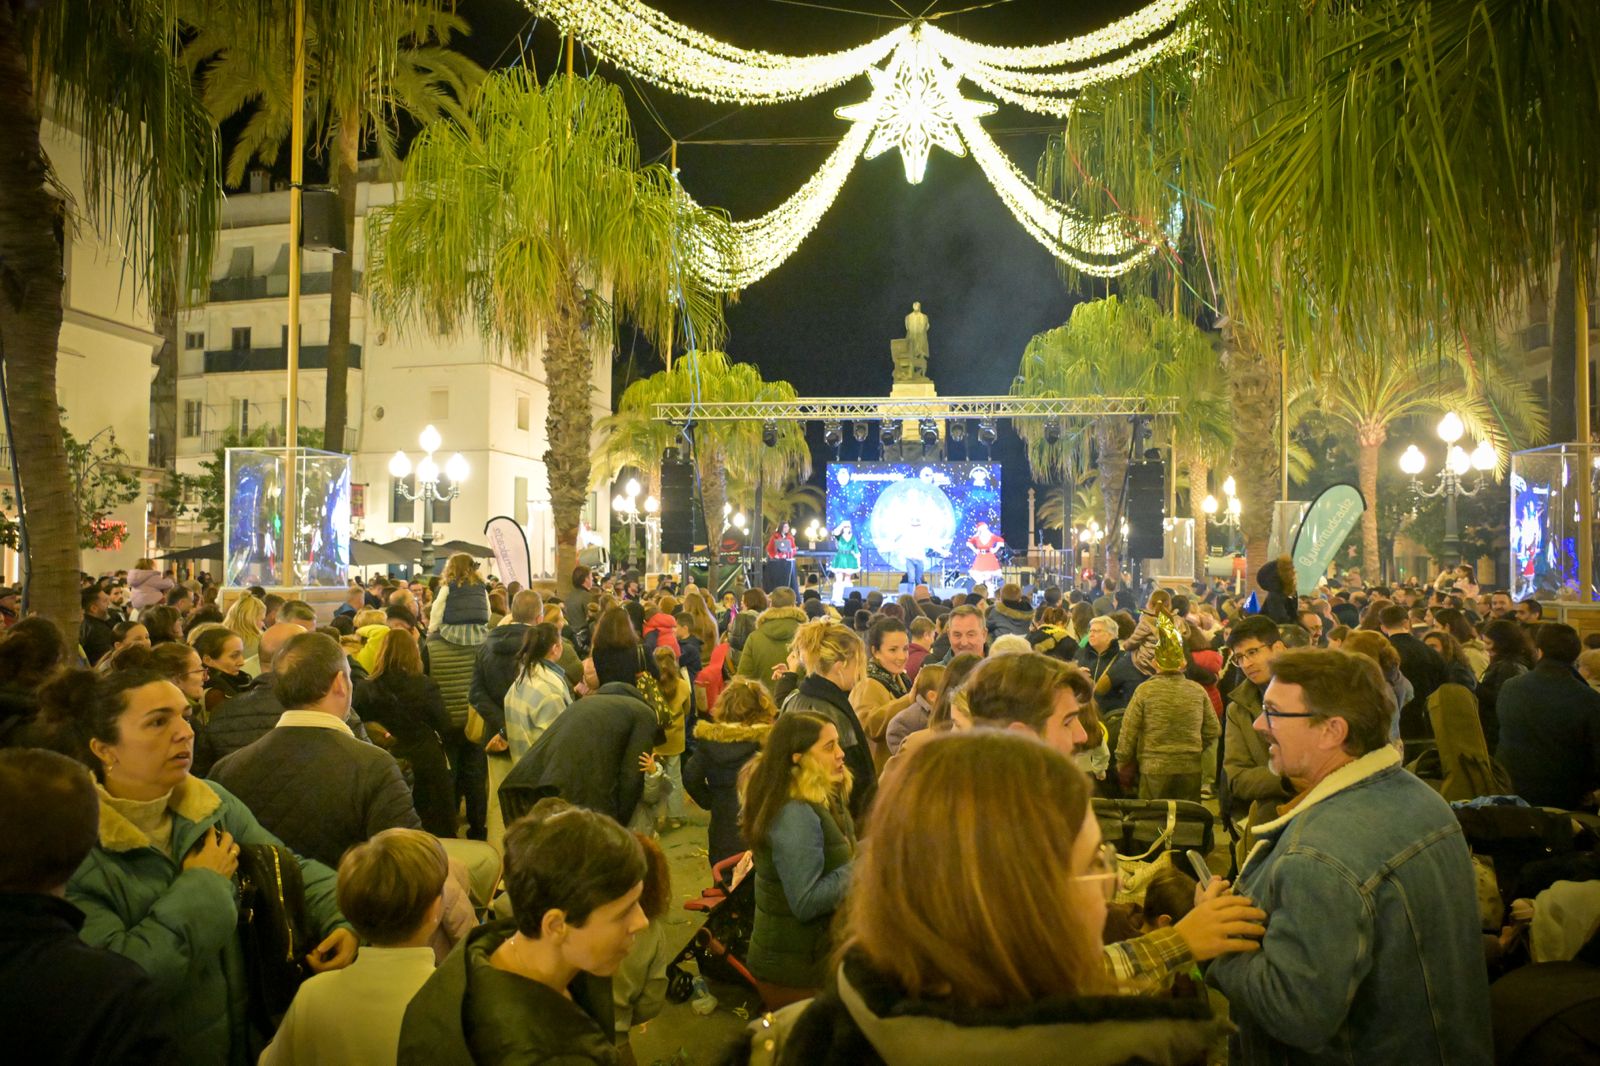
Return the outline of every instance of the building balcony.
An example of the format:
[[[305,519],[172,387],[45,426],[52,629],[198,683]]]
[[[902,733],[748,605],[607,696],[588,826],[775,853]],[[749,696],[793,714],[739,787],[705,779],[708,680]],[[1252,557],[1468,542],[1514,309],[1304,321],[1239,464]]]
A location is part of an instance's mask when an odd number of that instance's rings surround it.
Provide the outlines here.
[[[209,290],[209,302],[229,302],[286,297],[288,292],[288,274],[231,276],[212,281]],[[325,295],[331,292],[331,272],[302,273],[301,284],[301,295]],[[364,275],[357,270],[352,277],[352,292],[360,294]]]
[[[287,367],[287,348],[282,346],[267,348],[205,350],[203,365],[205,374],[216,374],[263,371],[285,371]],[[302,345],[299,350],[299,369],[304,370],[326,370],[328,345]],[[361,370],[362,345],[352,343],[349,347],[348,365],[351,370]]]

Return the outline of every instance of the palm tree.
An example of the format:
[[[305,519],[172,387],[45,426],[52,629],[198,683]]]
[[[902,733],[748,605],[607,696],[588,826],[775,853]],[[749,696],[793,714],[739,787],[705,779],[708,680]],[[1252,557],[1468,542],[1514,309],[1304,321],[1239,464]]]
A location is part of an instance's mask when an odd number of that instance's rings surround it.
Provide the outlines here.
[[[173,56],[180,30],[163,3],[152,0],[60,0],[48,4],[0,0],[0,143],[6,147],[0,166],[0,341],[10,433],[26,517],[26,595],[29,608],[75,634],[78,620],[78,537],[67,455],[57,406],[56,367],[62,318],[63,266],[66,235],[79,226],[93,230],[126,253],[141,291],[186,290],[207,278],[220,205],[217,141],[186,75]],[[85,196],[75,203],[63,194],[41,143],[41,124],[46,112],[80,138]],[[219,0],[219,6],[247,7],[241,0]]]
[[[1207,337],[1191,323],[1168,317],[1169,328],[1182,338],[1177,345],[1180,354],[1168,364],[1162,377],[1168,394],[1182,398],[1176,413],[1167,421],[1177,441],[1173,450],[1174,478],[1182,471],[1186,475],[1190,516],[1194,522],[1194,543],[1196,575],[1204,575],[1208,550],[1207,519],[1201,503],[1208,493],[1209,473],[1230,454],[1235,442],[1228,384],[1219,356]]]
[[[596,424],[597,439],[590,481],[596,484],[609,482],[623,466],[652,469],[666,447],[684,445],[683,429],[654,419],[656,403],[781,402],[794,400],[796,392],[788,382],[767,382],[752,364],[733,362],[721,351],[692,351],[675,360],[671,368],[630,384],[620,398],[617,412]],[[776,445],[763,444],[763,427],[753,421],[703,421],[694,425],[693,454],[703,506],[704,532],[711,559],[707,574],[708,587],[717,588],[724,503],[743,496],[761,478],[765,500],[781,500],[787,486],[810,475],[810,452],[800,423],[779,421]]]
[[[1545,411],[1528,384],[1517,376],[1503,349],[1490,345],[1475,350],[1462,343],[1405,349],[1397,338],[1393,345],[1341,348],[1316,381],[1318,405],[1325,416],[1347,426],[1357,436],[1359,485],[1368,505],[1362,517],[1363,566],[1368,574],[1379,575],[1377,492],[1380,451],[1394,423],[1415,415],[1453,410],[1461,416],[1469,435],[1493,444],[1503,470],[1509,451],[1543,438],[1547,428]]]
[[[369,27],[371,46],[307,66],[307,121],[329,155],[347,252],[333,255],[330,282],[329,336],[327,348],[324,437],[337,450],[346,450],[354,227],[359,153],[364,144],[373,144],[385,165],[398,167],[396,130],[401,117],[424,123],[446,118],[465,123],[464,103],[484,74],[474,61],[448,47],[452,37],[469,31],[448,0],[410,0],[405,4],[380,5],[385,21]],[[289,138],[292,119],[292,53],[285,28],[215,12],[209,1],[189,0],[201,30],[184,50],[185,60],[199,75],[204,103],[217,122],[247,111],[251,114],[234,144],[226,171],[229,184],[240,185],[252,160],[272,166]],[[317,38],[347,0],[313,0],[308,6],[308,34]]]
[[[1257,116],[1257,138],[1230,162],[1232,190],[1252,210],[1240,223],[1258,247],[1294,247],[1293,270],[1326,308],[1339,308],[1339,328],[1376,335],[1396,317],[1417,335],[1441,322],[1476,333],[1488,327],[1530,278],[1544,282],[1558,260],[1591,261],[1600,224],[1600,64],[1595,63],[1600,7],[1588,0],[1391,0],[1319,5],[1312,15],[1302,0],[1230,0],[1216,12],[1228,18],[1233,52],[1248,55],[1289,19],[1308,24],[1317,46],[1287,60],[1301,70],[1289,89]],[[1215,64],[1224,79],[1231,56]]]
[[[544,456],[558,546],[557,575],[564,588],[575,563],[575,538],[589,483],[593,421],[590,396],[595,360],[607,357],[611,325],[617,315],[633,319],[661,350],[668,350],[674,317],[682,312],[706,343],[718,343],[723,328],[720,300],[693,281],[682,251],[705,226],[706,215],[685,204],[665,166],[641,166],[620,89],[597,79],[558,76],[542,87],[531,72],[520,68],[490,74],[471,98],[467,127],[446,119],[429,124],[414,141],[404,169],[404,197],[368,220],[368,263],[374,300],[388,321],[418,323],[447,332],[466,320],[521,358],[539,350],[549,393]]]
[[[1189,337],[1149,297],[1111,298],[1078,304],[1066,325],[1035,336],[1024,351],[1012,395],[1038,398],[1092,396],[1141,397],[1168,395],[1166,377],[1172,363],[1186,359],[1189,345],[1207,343],[1197,329]],[[1120,526],[1132,428],[1128,416],[1102,416],[1089,420],[1088,432],[1103,497],[1107,573],[1116,573],[1120,559],[1113,531]],[[1037,476],[1081,470],[1072,444],[1045,449],[1039,444],[1060,429],[1037,419],[1018,422],[1018,431],[1028,445]]]

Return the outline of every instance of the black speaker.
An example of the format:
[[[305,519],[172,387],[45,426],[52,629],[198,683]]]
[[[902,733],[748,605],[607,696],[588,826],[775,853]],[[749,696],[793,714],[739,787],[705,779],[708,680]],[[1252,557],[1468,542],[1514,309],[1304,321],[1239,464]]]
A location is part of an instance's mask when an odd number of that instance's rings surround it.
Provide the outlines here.
[[[347,252],[341,209],[337,194],[332,190],[307,188],[302,193],[302,247],[310,251]]]
[[[1125,504],[1128,526],[1128,557],[1135,559],[1161,558],[1164,554],[1164,512],[1166,496],[1164,464],[1146,461],[1131,464],[1129,468],[1127,496]]]
[[[694,494],[693,473],[689,462],[664,460],[661,466],[661,499],[660,503],[661,549],[664,553],[683,554],[693,552],[695,542],[693,498]]]

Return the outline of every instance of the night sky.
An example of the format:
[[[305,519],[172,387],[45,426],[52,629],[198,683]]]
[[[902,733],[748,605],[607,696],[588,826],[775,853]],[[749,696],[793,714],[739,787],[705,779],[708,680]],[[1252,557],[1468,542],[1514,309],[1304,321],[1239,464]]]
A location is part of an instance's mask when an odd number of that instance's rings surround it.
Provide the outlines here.
[[[888,342],[903,335],[903,318],[917,299],[930,319],[930,374],[943,396],[1005,393],[1029,338],[1066,320],[1073,304],[1047,252],[1022,230],[973,162],[935,148],[920,186],[906,184],[898,151],[860,162],[822,223],[785,264],[744,293],[727,311],[729,354],[811,396],[886,395],[892,381]],[[679,144],[680,178],[700,203],[725,208],[737,219],[761,214],[789,196],[825,159],[833,143],[796,146],[696,145],[694,138],[838,138],[846,127],[832,109],[867,97],[865,77],[811,100],[739,109],[672,95],[602,64],[600,72],[623,87],[645,160],[664,160],[670,142],[642,102],[640,92]],[[903,22],[891,0],[839,0],[837,6],[882,13],[869,17],[776,0],[653,0],[655,6],[677,20],[740,46],[790,53],[824,52],[862,43]],[[942,29],[986,44],[1041,44],[1095,28],[1141,6],[1139,0],[1086,0],[1068,9],[1057,0],[1007,0],[993,7],[940,19]],[[458,46],[486,66],[526,61],[544,78],[560,69],[561,38],[549,20],[533,19],[521,0],[464,0],[460,9],[474,33]],[[1005,427],[994,455],[1005,466],[1005,532],[1015,546],[1025,543],[1027,470],[1020,441]],[[1007,128],[1044,126],[1050,119],[1004,105],[984,123],[1024,172],[1032,174],[1044,143],[1044,134],[1000,135]],[[645,374],[661,365],[642,343],[625,337],[619,359],[638,358]],[[973,6],[972,0],[938,0],[930,14]],[[810,433],[818,468],[827,458],[818,426]],[[577,69],[595,69],[596,60],[579,49]],[[842,458],[856,459],[856,445],[847,431]],[[963,83],[964,96],[983,98],[971,83]],[[927,0],[901,0],[913,12]]]

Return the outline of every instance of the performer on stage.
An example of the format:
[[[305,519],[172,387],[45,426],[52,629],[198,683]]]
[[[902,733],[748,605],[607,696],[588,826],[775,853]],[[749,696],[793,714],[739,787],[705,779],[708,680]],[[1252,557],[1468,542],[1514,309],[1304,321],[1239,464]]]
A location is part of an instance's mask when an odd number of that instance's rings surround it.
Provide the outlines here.
[[[794,537],[789,523],[784,520],[769,538],[766,547],[767,564],[765,585],[768,592],[781,585],[788,585],[797,591],[795,567],[796,547]]]
[[[998,588],[1001,566],[997,552],[1005,547],[1005,540],[992,532],[986,522],[979,521],[973,536],[969,537],[967,543],[975,553],[969,574],[974,585],[985,584],[992,590]]]
[[[834,588],[832,600],[836,605],[843,603],[845,587],[857,577],[861,567],[859,542],[854,533],[852,524],[847,518],[829,533],[835,541],[835,553],[830,565],[834,578]]]

